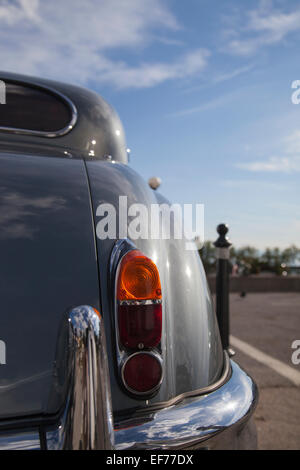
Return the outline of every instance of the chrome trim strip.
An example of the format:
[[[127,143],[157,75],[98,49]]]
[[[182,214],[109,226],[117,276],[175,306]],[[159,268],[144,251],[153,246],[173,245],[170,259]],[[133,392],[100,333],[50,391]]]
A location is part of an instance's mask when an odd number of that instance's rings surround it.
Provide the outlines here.
[[[65,321],[65,326],[68,331],[69,343],[69,367],[68,394],[64,412],[56,429],[46,433],[47,449],[79,449],[83,450],[104,449],[112,449],[114,440],[112,410],[111,402],[110,381],[107,359],[106,345],[103,320],[91,306],[80,306],[71,310]]]
[[[117,240],[113,247],[110,257],[110,264],[109,271],[111,292],[115,293],[114,294],[111,300],[111,309],[113,313],[112,318],[112,331],[114,331],[116,354],[116,358],[118,366],[118,372],[120,381],[123,386],[123,381],[121,375],[121,368],[128,354],[120,343],[119,338],[118,314],[117,309],[117,279],[121,261],[126,254],[130,251],[137,249],[135,245],[128,239],[121,239]]]
[[[110,270],[111,281],[112,285],[114,284],[117,266],[121,259],[127,252],[132,250],[136,250],[137,248],[132,241],[127,238],[123,239],[120,239],[116,241],[113,247],[110,258],[110,266],[109,270]]]
[[[221,432],[227,431],[232,434],[231,445],[234,446],[234,439],[253,412],[258,400],[258,393],[256,385],[251,378],[235,363],[231,360],[232,370],[231,378],[223,386],[208,394],[184,400],[178,404],[156,412],[148,412],[144,411],[144,415],[139,417],[135,416],[130,419],[121,421],[115,426],[115,449],[120,450],[147,449],[182,449],[191,447],[196,448],[214,448],[215,440]]]
[[[38,431],[15,431],[13,432],[8,432],[0,435],[0,450],[40,450],[41,446],[40,445],[40,437]]]
[[[126,306],[135,305],[135,306],[142,305],[147,305],[162,304],[162,299],[155,299],[139,300],[133,299],[135,300],[129,299],[125,299],[127,300],[118,300],[117,303],[119,305],[128,305]]]
[[[68,125],[63,128],[56,131],[49,132],[15,128],[9,127],[0,126],[0,132],[24,135],[28,135],[40,137],[53,138],[62,136],[66,134],[71,131],[74,127],[76,123],[78,118],[78,114],[77,109],[73,102],[65,95],[46,85],[41,85],[34,82],[29,82],[17,80],[12,80],[8,79],[3,81],[6,83],[13,83],[22,85],[28,87],[35,88],[49,93],[60,98],[69,108],[71,112],[71,119]]]

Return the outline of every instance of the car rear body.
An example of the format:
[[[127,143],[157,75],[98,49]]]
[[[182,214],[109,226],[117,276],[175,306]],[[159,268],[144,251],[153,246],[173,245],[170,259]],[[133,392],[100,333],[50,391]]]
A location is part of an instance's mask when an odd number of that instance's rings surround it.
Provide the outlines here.
[[[130,240],[129,236],[101,239],[97,236],[98,208],[100,204],[109,204],[116,208],[117,221],[120,217],[120,196],[126,197],[128,206],[138,203],[150,209],[152,204],[170,204],[163,196],[149,188],[143,179],[128,165],[124,133],[118,117],[106,102],[96,94],[73,86],[1,73],[0,77],[4,82],[37,88],[41,92],[56,94],[70,109],[70,124],[61,132],[0,128],[0,249],[1,253],[0,276],[1,307],[0,336],[6,347],[6,362],[0,366],[0,442],[1,447],[75,448],[75,442],[87,441],[86,448],[100,447],[99,440],[74,437],[71,430],[76,402],[74,381],[81,365],[75,361],[78,341],[76,328],[70,332],[66,326],[74,318],[83,314],[90,319],[95,308],[101,314],[101,326],[94,320],[88,321],[87,333],[98,352],[107,358],[108,367],[101,379],[97,364],[87,363],[88,377],[94,374],[105,383],[100,400],[110,403],[100,414],[105,425],[101,432],[114,448],[222,447],[222,435],[232,437],[224,439],[224,447],[238,447],[238,437],[246,426],[256,404],[257,392],[253,381],[231,361],[222,349],[216,318],[203,267],[197,251],[185,250],[185,241],[177,239],[144,239]],[[162,295],[162,332],[159,350],[163,372],[160,387],[148,396],[137,396],[124,388],[118,355],[116,300],[117,271],[124,253],[137,249],[155,262],[160,276]],[[99,329],[105,330],[106,341],[103,351],[98,343]],[[80,352],[85,358],[94,351],[88,341]],[[104,427],[109,425],[111,408],[113,413],[115,430],[113,434]],[[70,395],[75,404],[70,409]],[[63,438],[58,430],[64,428]]]

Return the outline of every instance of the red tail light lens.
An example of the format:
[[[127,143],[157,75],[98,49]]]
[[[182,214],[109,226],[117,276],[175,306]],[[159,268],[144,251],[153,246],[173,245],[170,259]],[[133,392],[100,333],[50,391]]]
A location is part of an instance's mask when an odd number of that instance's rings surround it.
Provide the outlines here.
[[[128,358],[123,367],[123,381],[128,390],[134,393],[144,394],[148,394],[155,390],[160,384],[162,377],[162,369],[160,361],[153,354],[140,352],[133,355]]]
[[[135,349],[151,348],[157,346],[161,339],[162,312],[162,308],[161,304],[152,304],[148,305],[120,305],[118,310],[119,322],[119,329],[120,341],[126,348]]]

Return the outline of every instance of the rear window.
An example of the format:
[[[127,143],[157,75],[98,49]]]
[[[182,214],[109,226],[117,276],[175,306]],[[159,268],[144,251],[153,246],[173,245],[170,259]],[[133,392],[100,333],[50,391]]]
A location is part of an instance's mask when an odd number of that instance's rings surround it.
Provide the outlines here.
[[[46,90],[16,83],[10,83],[6,81],[6,104],[0,104],[0,128],[12,128],[20,130],[35,131],[47,133],[57,132],[65,128],[69,125],[72,118],[72,111],[66,102],[58,96]]]

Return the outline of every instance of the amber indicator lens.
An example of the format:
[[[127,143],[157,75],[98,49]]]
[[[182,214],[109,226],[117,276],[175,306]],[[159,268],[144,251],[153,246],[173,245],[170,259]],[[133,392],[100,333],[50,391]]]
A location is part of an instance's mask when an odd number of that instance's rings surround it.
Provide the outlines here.
[[[126,254],[122,260],[121,263],[118,280],[117,295],[118,300],[127,300],[134,299],[138,300],[157,299],[161,299],[161,287],[158,269],[151,259],[150,259],[137,250],[133,250]]]
[[[161,304],[152,304],[150,305],[120,305],[118,311],[119,334],[121,343],[127,348],[132,349],[152,348],[158,345],[161,339],[162,312],[162,308]]]
[[[130,357],[125,364],[123,371],[123,375],[125,384],[128,388],[135,392],[140,393],[145,393],[150,392],[158,386],[161,380],[162,376],[162,369],[160,363],[156,357],[152,355],[144,353],[139,353]]]

